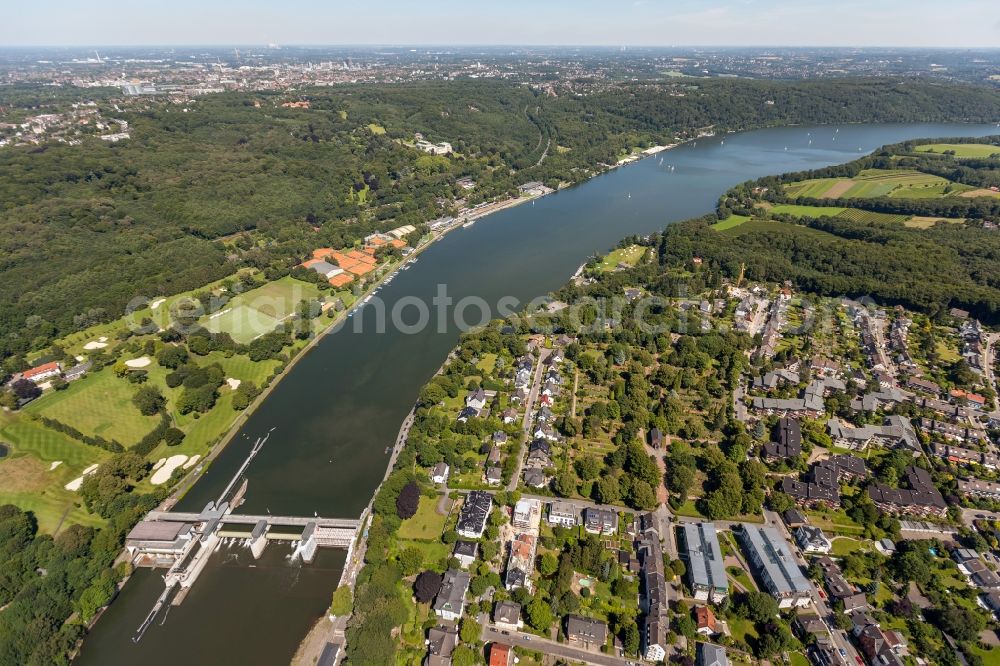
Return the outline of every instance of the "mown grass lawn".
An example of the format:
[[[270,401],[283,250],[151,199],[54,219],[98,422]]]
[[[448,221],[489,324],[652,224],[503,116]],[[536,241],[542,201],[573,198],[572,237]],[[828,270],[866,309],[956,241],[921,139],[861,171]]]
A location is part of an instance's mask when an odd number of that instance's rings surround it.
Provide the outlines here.
[[[72,523],[95,526],[104,523],[103,519],[86,511],[77,493],[65,489],[64,485],[77,476],[88,466],[105,460],[109,454],[95,447],[89,447],[24,416],[0,412],[0,440],[11,448],[7,457],[0,459],[0,504],[13,504],[24,510],[33,512],[42,532],[53,532],[57,526]],[[54,462],[61,462],[54,470],[51,466]]]
[[[831,555],[838,557],[844,557],[848,555],[859,551],[868,550],[864,542],[848,537],[837,537],[832,540],[832,546]]]
[[[54,419],[72,427],[86,435],[97,436],[116,441],[127,447],[134,445],[155,427],[159,420],[157,416],[143,416],[132,403],[132,397],[139,387],[115,375],[113,369],[109,367],[70,384],[64,391],[52,391],[25,407],[24,412]]]
[[[403,521],[400,526],[398,533],[399,539],[422,540],[438,540],[443,533],[445,521],[445,516],[439,515],[436,511],[437,498],[421,497],[416,514],[412,517]]]
[[[619,248],[607,254],[598,266],[598,270],[605,272],[615,270],[619,264],[625,264],[631,266],[635,266],[642,257],[645,251],[644,247],[637,245],[631,245],[625,248]]]

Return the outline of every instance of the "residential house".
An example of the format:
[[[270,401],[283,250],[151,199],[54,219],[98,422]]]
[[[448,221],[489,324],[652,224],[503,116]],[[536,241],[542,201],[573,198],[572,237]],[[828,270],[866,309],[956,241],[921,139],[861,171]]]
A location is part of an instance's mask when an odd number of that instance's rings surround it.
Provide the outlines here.
[[[602,647],[607,642],[608,630],[606,623],[596,619],[573,615],[568,615],[566,621],[565,629],[568,644],[574,647],[586,649]]]
[[[537,526],[541,512],[541,502],[536,499],[528,499],[524,498],[517,501],[512,513],[512,525],[517,528],[528,529]]]
[[[584,522],[584,526],[586,531],[593,534],[612,534],[618,531],[618,515],[614,510],[610,509],[592,507],[588,507],[583,510]]]
[[[486,524],[493,505],[492,494],[480,491],[471,491],[466,497],[462,507],[456,529],[459,535],[472,539],[481,538],[485,530]]]
[[[544,439],[539,438],[532,441],[529,445],[526,466],[530,468],[542,469],[547,468],[552,466],[551,453],[551,445]]]
[[[932,381],[917,377],[909,377],[906,382],[907,387],[920,392],[933,396],[940,396],[941,392],[941,389],[939,385]]]
[[[31,381],[37,384],[52,378],[57,377],[61,374],[62,370],[60,363],[53,361],[29,369],[20,374],[19,378]]]
[[[718,623],[714,614],[710,608],[706,606],[697,606],[694,610],[694,614],[697,633],[710,637],[720,633]]]
[[[661,548],[658,531],[652,530],[643,533],[636,543],[636,548],[641,560],[641,600],[640,607],[643,612],[640,639],[640,647],[645,659],[652,661],[660,661],[666,656],[669,615],[663,553]]]
[[[869,495],[877,507],[883,511],[896,515],[945,516],[947,506],[941,493],[934,485],[929,473],[921,468],[910,466],[905,469],[905,477],[909,488],[894,489],[880,483],[871,484],[868,488]]]
[[[715,525],[711,523],[684,523],[679,527],[682,543],[681,557],[686,563],[687,574],[690,586],[695,599],[701,601],[709,601],[720,604],[728,594],[728,580]]]
[[[487,400],[487,397],[485,392],[481,387],[468,395],[465,400],[465,405],[474,409],[478,412],[485,408]]]
[[[523,473],[524,484],[533,488],[543,488],[548,485],[549,480],[541,468],[526,468]]]
[[[428,652],[423,662],[423,666],[452,666],[452,654],[458,643],[458,627],[453,624],[441,624],[430,629],[426,643]]]
[[[461,540],[457,540],[454,546],[452,556],[457,559],[463,568],[467,568],[476,560],[478,549],[478,543],[474,541]]]
[[[510,543],[510,550],[507,562],[507,572],[505,578],[505,586],[509,591],[522,587],[530,592],[532,588],[530,577],[533,570],[537,539],[534,534],[526,533],[518,533]]]
[[[569,502],[555,500],[548,503],[548,515],[547,520],[550,525],[560,525],[569,528],[575,527],[578,523],[580,512],[575,505]]]
[[[444,576],[442,585],[434,601],[433,608],[437,616],[450,621],[458,621],[464,614],[465,598],[471,579],[470,573],[461,570],[449,569]]]
[[[490,653],[489,666],[509,666],[513,663],[514,657],[511,646],[493,642],[490,646]]]
[[[826,554],[830,552],[832,548],[832,542],[826,537],[821,529],[813,526],[804,525],[795,529],[794,535],[796,541],[803,552],[809,554]]]
[[[432,468],[431,477],[431,481],[436,484],[443,484],[447,482],[450,470],[449,465],[443,462],[439,462]]]
[[[502,468],[498,466],[492,465],[486,468],[484,472],[484,479],[489,486],[497,486],[502,484]]]
[[[994,453],[936,443],[931,446],[934,454],[950,462],[967,465],[972,464],[977,464],[992,470],[1000,468],[1000,456]]]
[[[798,508],[792,508],[787,510],[782,514],[782,518],[788,528],[793,529],[808,524],[808,519]]]
[[[785,417],[779,420],[776,430],[776,437],[777,441],[768,443],[763,446],[763,453],[765,458],[783,459],[796,458],[801,454],[802,449],[801,444],[802,440],[800,424],[798,419]]]
[[[993,499],[1000,499],[1000,483],[975,479],[969,479],[965,480],[957,480],[959,495],[968,495]]]
[[[743,524],[738,534],[748,561],[763,588],[775,598],[780,608],[787,608],[795,606],[804,607],[810,603],[813,587],[803,574],[788,544],[781,536],[775,528],[748,524]]]
[[[513,631],[519,631],[523,626],[523,621],[521,618],[521,608],[520,604],[510,601],[502,601],[495,604],[493,615],[493,620],[495,625],[502,630]]]
[[[697,650],[697,666],[730,666],[730,662],[724,647],[709,643],[699,643]]]

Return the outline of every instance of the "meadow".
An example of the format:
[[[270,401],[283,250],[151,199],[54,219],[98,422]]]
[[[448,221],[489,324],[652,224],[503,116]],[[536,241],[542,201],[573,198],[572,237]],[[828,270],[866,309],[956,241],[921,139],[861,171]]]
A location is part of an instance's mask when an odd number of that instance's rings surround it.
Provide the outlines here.
[[[741,225],[751,219],[751,217],[733,214],[728,217],[713,224],[711,228],[721,231],[733,228]]]
[[[641,260],[646,248],[636,245],[631,245],[627,247],[615,249],[607,254],[602,260],[598,266],[599,272],[606,272],[615,270],[621,263],[630,266],[634,266]]]
[[[1000,155],[1000,146],[988,144],[979,144],[975,143],[951,144],[937,143],[939,144],[928,144],[917,146],[914,152],[926,152],[940,154],[954,154],[955,157],[962,158],[987,158],[996,155]]]

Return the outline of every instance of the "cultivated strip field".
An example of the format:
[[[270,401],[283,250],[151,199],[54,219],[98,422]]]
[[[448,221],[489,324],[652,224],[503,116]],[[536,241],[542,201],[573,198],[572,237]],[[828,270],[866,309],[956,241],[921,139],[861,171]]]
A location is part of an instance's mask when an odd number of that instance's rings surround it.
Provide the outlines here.
[[[964,185],[952,183],[944,178],[916,171],[868,169],[851,178],[832,178],[812,179],[789,184],[785,186],[786,193],[793,197],[818,198],[869,198],[886,196],[902,198],[934,198],[962,192],[973,188]]]

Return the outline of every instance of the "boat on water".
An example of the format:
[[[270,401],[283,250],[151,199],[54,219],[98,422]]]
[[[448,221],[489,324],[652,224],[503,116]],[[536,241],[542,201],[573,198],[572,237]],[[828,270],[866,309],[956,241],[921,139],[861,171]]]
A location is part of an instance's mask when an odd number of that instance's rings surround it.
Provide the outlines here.
[[[475,222],[475,220],[470,220],[468,221],[461,226],[464,228],[472,227]]]

